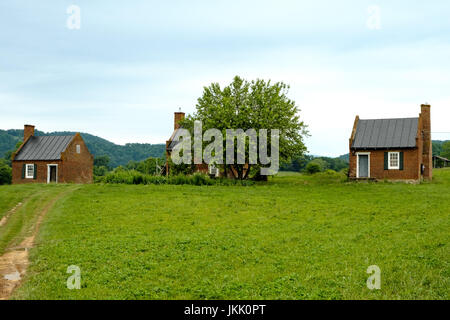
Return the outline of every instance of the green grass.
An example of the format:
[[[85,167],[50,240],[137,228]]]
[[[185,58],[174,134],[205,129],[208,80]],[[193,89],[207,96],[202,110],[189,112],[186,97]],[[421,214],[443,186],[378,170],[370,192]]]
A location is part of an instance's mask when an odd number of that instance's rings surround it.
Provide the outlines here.
[[[0,253],[4,252],[7,247],[16,246],[27,236],[32,232],[32,227],[36,221],[39,214],[48,202],[62,191],[67,189],[71,186],[67,185],[18,185],[0,189],[0,198],[6,202],[9,210],[20,202],[22,205],[17,207],[15,211],[9,216],[6,224],[0,227]]]
[[[14,294],[15,299],[449,299],[450,170],[436,170],[435,182],[416,185],[397,183],[345,183],[340,175],[325,174],[310,176],[286,174],[270,179],[268,184],[245,187],[240,186],[140,185],[85,185],[60,201],[48,214],[39,234],[37,247],[31,250],[31,263],[24,284]],[[366,287],[367,269],[371,264],[381,267],[381,290],[370,290]],[[76,265],[81,268],[82,286],[81,290],[67,290],[68,265]]]
[[[19,203],[29,196],[34,192],[39,190],[41,188],[34,185],[20,185],[14,186],[4,185],[0,185],[0,219],[9,211]]]

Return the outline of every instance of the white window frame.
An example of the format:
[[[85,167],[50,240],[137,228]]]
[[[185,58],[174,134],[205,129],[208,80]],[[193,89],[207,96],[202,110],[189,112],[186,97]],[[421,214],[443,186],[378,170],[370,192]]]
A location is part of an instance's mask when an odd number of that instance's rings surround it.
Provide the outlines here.
[[[54,166],[55,168],[56,166],[56,179],[55,183],[58,183],[58,164],[48,164],[47,167],[47,184],[51,183],[50,182],[50,167]]]
[[[34,179],[35,171],[35,165],[33,164],[26,164],[25,167],[25,178],[28,179]],[[32,171],[33,172],[32,175],[29,175],[28,172],[28,167],[31,166],[33,168]]]
[[[366,178],[370,178],[371,176],[371,172],[370,157],[371,153],[369,152],[357,152],[356,154],[357,158],[356,165],[356,177],[359,178],[359,156],[362,155],[367,155],[368,157],[368,177]]]
[[[79,154],[81,153],[81,147],[78,143],[76,146],[76,153]]]
[[[400,152],[388,152],[388,169],[391,170],[400,170]],[[394,155],[392,154],[397,154],[397,166],[391,166],[391,155]]]
[[[214,175],[216,177],[220,176],[219,175],[219,169],[213,164],[208,164],[208,171],[210,175]]]

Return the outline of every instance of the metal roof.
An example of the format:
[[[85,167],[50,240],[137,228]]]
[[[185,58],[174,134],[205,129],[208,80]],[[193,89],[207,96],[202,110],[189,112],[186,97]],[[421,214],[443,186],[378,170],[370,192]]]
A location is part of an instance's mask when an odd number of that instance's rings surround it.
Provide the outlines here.
[[[400,118],[398,119],[385,119],[363,120],[359,120],[358,123],[354,141],[353,140],[352,148],[357,149],[368,149],[372,148],[376,149],[389,148],[411,148],[416,147],[416,140],[419,118]]]
[[[433,158],[436,158],[442,160],[446,162],[450,162],[450,160],[446,158],[440,156],[434,155]]]
[[[74,136],[32,136],[25,144],[16,156],[14,160],[61,160],[61,153],[65,151],[67,147],[72,140]]]

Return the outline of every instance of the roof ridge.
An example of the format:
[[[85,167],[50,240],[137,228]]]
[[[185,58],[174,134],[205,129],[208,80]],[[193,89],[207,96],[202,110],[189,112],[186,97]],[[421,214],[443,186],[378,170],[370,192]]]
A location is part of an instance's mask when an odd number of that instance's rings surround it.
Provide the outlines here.
[[[360,121],[365,121],[382,120],[395,120],[412,119],[419,119],[419,117],[406,117],[404,118],[385,118],[369,119],[360,119]]]

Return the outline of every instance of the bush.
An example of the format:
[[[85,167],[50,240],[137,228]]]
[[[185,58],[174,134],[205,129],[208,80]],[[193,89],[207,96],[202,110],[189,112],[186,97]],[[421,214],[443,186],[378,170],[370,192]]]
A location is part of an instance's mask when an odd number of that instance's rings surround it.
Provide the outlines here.
[[[11,184],[12,180],[12,169],[7,165],[3,163],[0,163],[0,185],[9,184]]]
[[[207,185],[234,185],[247,186],[254,185],[255,181],[245,180],[237,180],[222,178],[216,179],[212,179],[207,175],[201,173],[197,173],[193,175],[185,175],[181,174],[167,177],[161,176],[147,175],[134,170],[126,170],[122,168],[119,168],[103,177],[95,177],[95,182],[113,184],[145,184],[147,185],[152,184],[159,185],[163,184],[178,185],[184,185],[184,184],[200,186]]]
[[[318,173],[322,171],[322,169],[319,163],[311,161],[311,162],[308,163],[305,169],[306,173],[310,174],[314,174]]]
[[[93,173],[94,171],[94,176],[105,176],[108,172],[109,171],[107,167],[105,166],[94,166]]]

